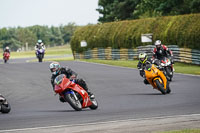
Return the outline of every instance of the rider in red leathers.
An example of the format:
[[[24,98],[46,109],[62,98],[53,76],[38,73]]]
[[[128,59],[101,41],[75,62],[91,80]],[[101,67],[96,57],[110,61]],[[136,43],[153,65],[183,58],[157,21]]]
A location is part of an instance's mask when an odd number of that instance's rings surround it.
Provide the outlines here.
[[[163,57],[166,57],[170,59],[172,63],[173,64],[174,64],[172,51],[168,49],[168,47],[160,43],[162,42],[159,40],[158,39],[155,43],[155,47],[156,46],[153,51],[153,61],[155,59],[162,60]]]

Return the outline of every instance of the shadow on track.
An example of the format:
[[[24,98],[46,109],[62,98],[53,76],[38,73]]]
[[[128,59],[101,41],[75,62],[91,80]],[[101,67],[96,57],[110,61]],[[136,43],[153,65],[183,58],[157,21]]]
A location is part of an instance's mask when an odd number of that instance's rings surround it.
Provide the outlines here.
[[[128,95],[164,95],[160,93],[136,93],[134,94],[125,94]]]
[[[33,112],[81,112],[79,111],[71,110],[38,110],[36,111]],[[92,111],[89,109],[85,109],[81,110],[82,113],[84,111]]]

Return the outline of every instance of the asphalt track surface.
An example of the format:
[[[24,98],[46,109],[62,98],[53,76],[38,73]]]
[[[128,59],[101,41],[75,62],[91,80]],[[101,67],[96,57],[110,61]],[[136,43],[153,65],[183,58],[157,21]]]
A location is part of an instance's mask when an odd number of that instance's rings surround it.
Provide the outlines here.
[[[17,60],[12,60],[7,64],[0,64],[0,93],[3,94],[11,105],[12,111],[8,114],[0,114],[0,131],[5,130],[29,128],[53,126],[78,124],[102,122],[119,120],[136,119],[180,115],[200,114],[200,89],[199,85],[200,81],[200,76],[194,76],[178,74],[175,74],[173,80],[170,85],[172,93],[168,95],[162,95],[159,91],[155,90],[149,85],[144,85],[143,81],[139,74],[138,70],[134,69],[87,63],[83,62],[71,61],[61,62],[61,66],[67,66],[71,68],[79,74],[79,77],[85,79],[89,87],[95,95],[100,107],[96,110],[85,109],[82,111],[75,111],[66,103],[62,103],[58,100],[58,96],[55,96],[50,83],[50,78],[51,74],[48,68],[50,63],[51,62],[36,63],[38,62],[30,63],[26,63],[24,59],[19,59]]]

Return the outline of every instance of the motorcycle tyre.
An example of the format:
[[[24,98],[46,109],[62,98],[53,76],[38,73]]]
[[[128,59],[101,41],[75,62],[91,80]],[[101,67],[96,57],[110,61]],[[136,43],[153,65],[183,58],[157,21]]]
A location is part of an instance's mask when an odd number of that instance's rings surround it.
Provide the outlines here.
[[[1,105],[1,112],[4,113],[9,113],[11,109],[9,102],[7,106],[4,104]]]
[[[95,110],[98,108],[98,103],[96,99],[91,99],[92,104],[93,105],[89,106],[90,109]]]
[[[4,59],[4,63],[7,63],[7,61],[8,60]]]
[[[167,79],[170,81],[172,81],[173,73],[173,71],[169,69],[172,69],[167,67],[166,69]],[[172,75],[170,75],[170,70],[172,73]]]
[[[38,61],[41,62],[42,62],[42,58],[43,60],[42,56],[44,55],[40,54],[38,56]]]
[[[71,105],[71,107],[77,111],[81,111],[82,110],[82,106],[80,102],[81,101],[77,101],[80,103],[78,103],[80,107],[79,107],[75,104],[76,100],[75,102],[74,98],[71,97],[71,94],[67,94],[69,93],[65,94],[65,98],[67,102]],[[72,96],[73,96],[73,95],[72,94]],[[72,100],[73,100],[73,101],[72,102]]]
[[[166,91],[165,91],[163,86],[158,79],[155,80],[157,87],[164,96],[166,93]]]
[[[166,94],[168,94],[172,91],[171,90],[169,86],[169,82],[167,80],[167,87]]]

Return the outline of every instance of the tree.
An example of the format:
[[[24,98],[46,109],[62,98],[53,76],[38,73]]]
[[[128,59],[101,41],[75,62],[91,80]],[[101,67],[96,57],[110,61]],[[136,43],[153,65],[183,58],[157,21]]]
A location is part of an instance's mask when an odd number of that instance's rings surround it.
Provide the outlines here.
[[[77,26],[75,26],[75,23],[67,23],[69,24],[64,26],[62,25],[60,26],[60,30],[62,34],[62,37],[64,41],[64,43],[66,43],[70,42],[72,36]]]
[[[121,20],[133,19],[134,18],[133,13],[137,5],[140,1],[141,0],[108,0],[110,1],[104,0],[99,0],[99,4],[98,2],[99,8],[97,10],[99,13],[103,15],[103,16],[98,19],[99,22],[109,22]]]

